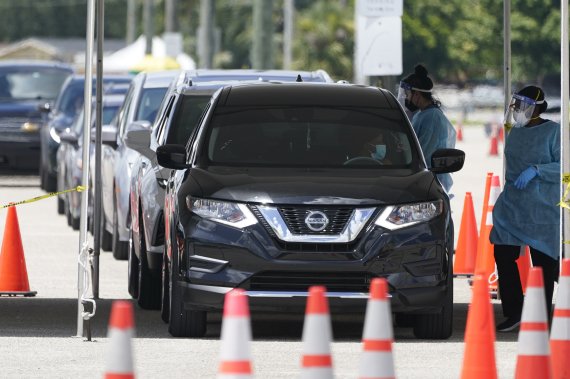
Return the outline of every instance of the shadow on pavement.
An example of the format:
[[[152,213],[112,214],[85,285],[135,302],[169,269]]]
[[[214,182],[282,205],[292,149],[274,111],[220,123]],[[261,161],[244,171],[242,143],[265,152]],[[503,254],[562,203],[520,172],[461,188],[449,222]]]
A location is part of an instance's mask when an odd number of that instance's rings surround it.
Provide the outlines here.
[[[0,297],[0,337],[60,337],[65,338],[75,336],[77,329],[77,299],[58,299],[11,297]],[[254,340],[286,340],[301,341],[303,322],[304,315],[268,314],[254,314],[252,316],[252,332]],[[162,322],[159,311],[143,310],[134,303],[136,338],[172,338],[168,332],[167,324]],[[334,341],[357,342],[361,339],[363,323],[363,315],[332,315]],[[110,310],[113,299],[98,299],[96,314],[91,320],[91,335],[93,339],[106,337]],[[463,342],[467,314],[468,304],[456,303],[454,307],[454,330],[450,340],[437,342]],[[205,339],[219,339],[221,327],[221,314],[212,312],[208,317],[208,327]],[[394,327],[395,342],[401,343],[418,342],[410,328]],[[517,341],[518,333],[497,333],[497,341]],[[502,319],[500,305],[494,303],[495,319]],[[87,325],[83,330],[87,333]]]

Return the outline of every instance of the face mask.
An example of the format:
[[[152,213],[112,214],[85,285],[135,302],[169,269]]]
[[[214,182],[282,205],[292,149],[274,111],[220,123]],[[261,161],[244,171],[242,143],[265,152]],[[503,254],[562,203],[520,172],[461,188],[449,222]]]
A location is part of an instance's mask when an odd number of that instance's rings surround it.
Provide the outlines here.
[[[514,127],[524,127],[529,121],[529,117],[527,117],[526,112],[520,111],[515,111],[514,113],[513,111],[513,116],[515,123]]]
[[[380,160],[380,161],[384,159],[386,155],[386,145],[375,145],[375,151],[371,153],[371,156],[373,159]]]
[[[418,110],[418,106],[417,106],[411,102],[411,100],[406,99],[405,102],[405,107],[411,112],[416,112],[414,111]]]

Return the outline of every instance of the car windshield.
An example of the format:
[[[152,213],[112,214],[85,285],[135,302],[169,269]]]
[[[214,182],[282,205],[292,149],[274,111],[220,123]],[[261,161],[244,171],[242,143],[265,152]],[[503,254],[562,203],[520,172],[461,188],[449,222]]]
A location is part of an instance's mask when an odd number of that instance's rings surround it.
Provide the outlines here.
[[[104,105],[102,109],[102,125],[109,124],[114,117],[117,113],[119,109],[119,104],[114,104],[112,105]],[[72,128],[77,135],[82,135],[84,126],[84,112],[80,111],[76,117],[73,124]],[[92,111],[93,116],[91,120],[94,127],[96,121],[95,118],[96,110],[94,104]]]
[[[296,107],[259,107],[243,108],[222,107],[214,114],[207,137],[206,152],[208,161],[214,165],[316,167],[402,168],[407,167],[418,158],[413,144],[411,132],[398,110],[371,108]]]
[[[52,68],[32,67],[19,66],[11,69],[2,69],[0,72],[0,101],[6,101],[36,99],[52,100],[56,98],[61,87],[66,78],[70,75],[70,71]]]

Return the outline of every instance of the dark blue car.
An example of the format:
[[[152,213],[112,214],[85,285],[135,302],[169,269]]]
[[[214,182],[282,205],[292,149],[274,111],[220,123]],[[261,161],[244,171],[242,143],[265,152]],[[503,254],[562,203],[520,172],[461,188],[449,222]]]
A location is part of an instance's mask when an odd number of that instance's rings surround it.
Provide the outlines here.
[[[66,128],[70,127],[76,116],[83,107],[84,99],[84,90],[85,80],[83,75],[75,75],[68,78],[63,85],[53,108],[47,108],[43,110],[48,113],[48,120],[46,125],[41,131],[41,148],[40,171],[41,187],[49,192],[55,191],[57,186],[57,164],[56,160],[57,152],[61,142],[59,136]],[[103,77],[103,93],[109,88],[114,88],[118,84],[128,84],[132,81],[132,76],[126,75],[111,75]],[[96,86],[93,78],[93,93],[95,93]]]
[[[56,98],[64,82],[73,72],[72,68],[65,64],[46,61],[24,60],[0,62],[0,170],[37,170],[40,156],[40,132],[42,124],[42,114],[40,109],[48,107]]]

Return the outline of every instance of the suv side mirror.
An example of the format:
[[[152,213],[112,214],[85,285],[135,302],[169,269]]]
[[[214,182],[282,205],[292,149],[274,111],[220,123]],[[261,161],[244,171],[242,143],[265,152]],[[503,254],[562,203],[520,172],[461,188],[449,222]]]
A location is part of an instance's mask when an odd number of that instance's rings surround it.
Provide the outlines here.
[[[184,169],[190,167],[190,165],[186,163],[187,159],[186,152],[186,147],[182,145],[172,144],[166,144],[158,147],[156,152],[157,158],[159,165],[166,168],[178,170],[179,169]]]
[[[150,124],[146,120],[141,122],[135,122],[128,125],[126,134],[124,138],[124,142],[127,147],[132,149],[138,152],[147,158],[151,159],[155,152],[150,149],[150,143],[151,135]]]
[[[449,173],[459,171],[463,167],[465,159],[465,154],[462,150],[454,149],[438,149],[432,154],[431,161],[431,171],[437,174],[444,173]]]
[[[37,107],[38,111],[42,113],[46,113],[46,114],[51,112],[51,105],[49,102],[45,102],[47,103],[39,104]]]
[[[59,136],[59,137],[62,143],[63,142],[73,145],[71,146],[77,147],[79,139],[76,133],[68,131],[63,131]]]
[[[101,140],[102,144],[110,146],[115,150],[117,146],[117,130],[116,126],[111,124],[102,125],[101,136]],[[95,143],[95,138],[96,132],[95,128],[91,128],[91,141]]]

